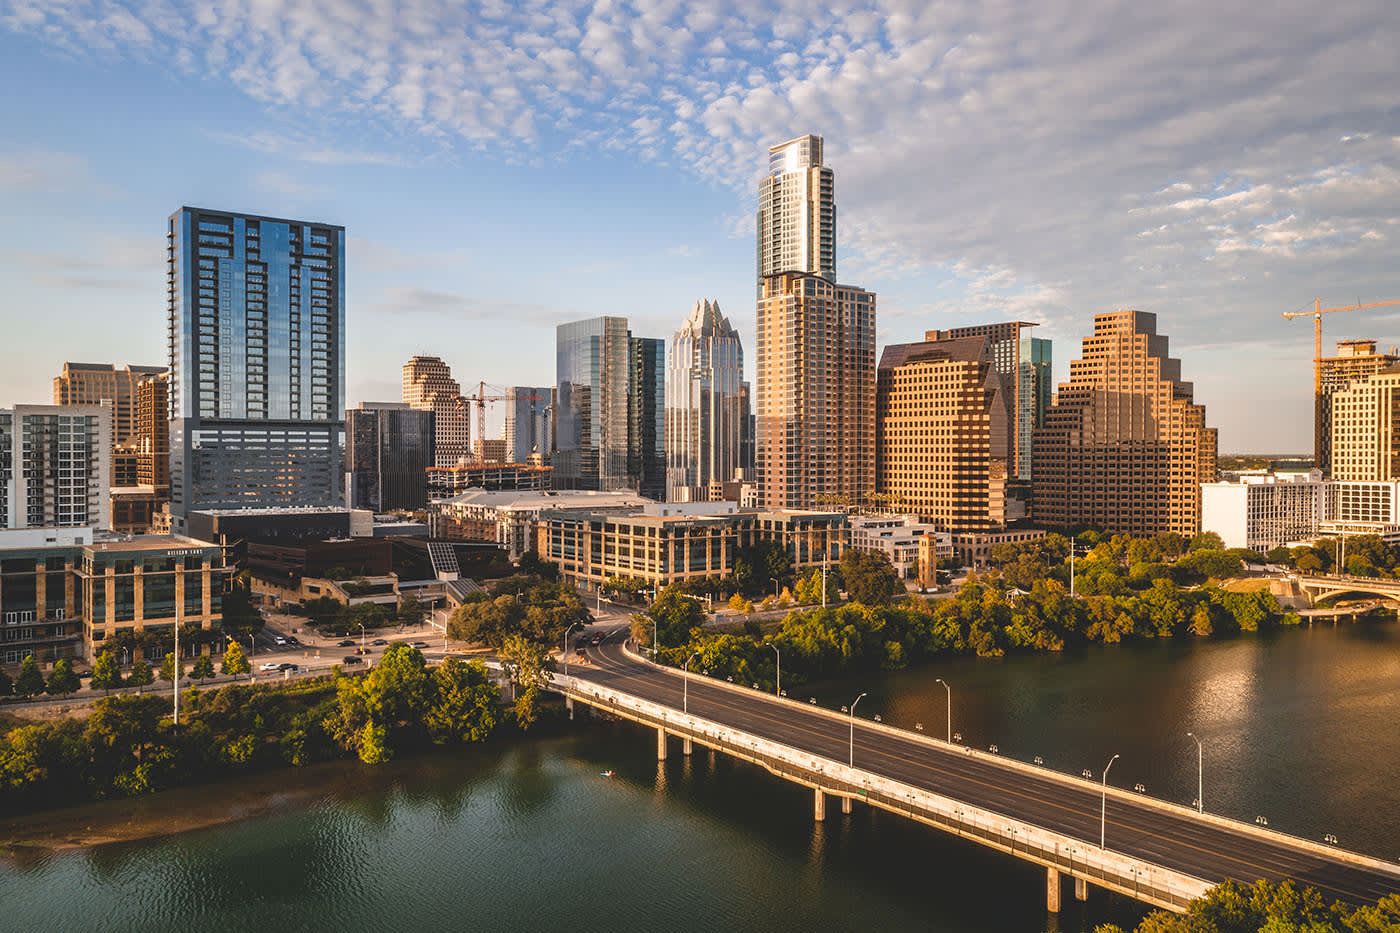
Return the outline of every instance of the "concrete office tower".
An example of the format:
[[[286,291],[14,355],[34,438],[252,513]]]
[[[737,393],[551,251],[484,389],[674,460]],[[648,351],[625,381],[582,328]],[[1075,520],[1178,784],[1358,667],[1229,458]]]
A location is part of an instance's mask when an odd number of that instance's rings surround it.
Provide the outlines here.
[[[18,405],[10,409],[0,409],[0,530],[71,527],[110,528],[110,501],[113,405],[105,403],[98,405]]]
[[[1040,526],[1068,529],[1090,528],[1145,537],[1169,531],[1192,536],[1200,530],[1200,484],[1216,481],[1217,431],[1206,426],[1204,406],[1193,403],[1191,383],[1182,381],[1179,360],[1169,357],[1167,336],[1156,334],[1156,314],[1126,310],[1095,316],[1094,334],[1083,341],[1082,358],[1071,363],[1069,382],[1060,384],[1056,401],[1046,413],[1045,426],[1034,433],[1034,520]]]
[[[434,412],[435,452],[433,466],[452,467],[470,459],[470,413],[466,401],[462,398],[459,384],[451,375],[451,369],[437,356],[415,356],[402,368],[402,401],[413,409]]]
[[[737,471],[742,470],[741,446],[748,416],[743,379],[743,354],[739,334],[721,313],[717,304],[705,299],[696,303],[690,316],[672,338],[666,385],[666,499],[674,502],[708,501],[711,482],[733,483]]]
[[[160,501],[168,499],[170,478],[169,413],[169,380],[165,373],[145,377],[138,383],[135,406],[137,422],[135,439],[138,469],[137,485],[153,487]]]
[[[1371,338],[1337,341],[1337,356],[1320,360],[1321,390],[1315,400],[1315,468],[1322,470],[1325,479],[1333,475],[1333,449],[1334,443],[1333,420],[1334,395],[1360,380],[1364,380],[1396,364],[1400,359],[1393,347],[1389,353],[1376,353],[1376,341]]]
[[[171,529],[183,534],[189,512],[208,509],[315,507],[344,507],[342,452],[344,422],[345,232],[340,226],[183,207],[169,218],[167,253],[170,369]]]
[[[1328,395],[1331,437],[1329,456],[1332,479],[1343,482],[1388,482],[1400,480],[1400,365],[1394,365],[1371,376],[1357,379]]]
[[[53,405],[96,405],[105,400],[111,401],[113,406],[112,440],[114,445],[123,446],[136,443],[139,428],[138,399],[138,386],[147,377],[167,374],[167,367],[130,365],[119,368],[110,363],[94,364],[65,362],[61,374],[53,379]]]
[[[505,432],[506,463],[527,463],[532,453],[548,459],[552,444],[553,387],[512,386],[506,389]]]
[[[347,492],[350,508],[380,512],[425,509],[428,503],[427,469],[434,465],[434,413],[412,408],[403,403],[366,402],[346,412],[346,434]]]
[[[1005,400],[1010,393],[995,355],[996,340],[980,335],[887,346],[880,360],[877,385],[876,489],[896,511],[914,513],[940,531],[955,532],[995,530],[1005,526],[1008,437],[1013,425]]]
[[[807,136],[770,148],[769,173],[760,183],[758,221],[757,381],[755,387],[756,471],[766,509],[861,504],[874,488],[875,424],[875,295],[860,288],[835,284],[835,217],[833,173],[822,165],[822,139]]]

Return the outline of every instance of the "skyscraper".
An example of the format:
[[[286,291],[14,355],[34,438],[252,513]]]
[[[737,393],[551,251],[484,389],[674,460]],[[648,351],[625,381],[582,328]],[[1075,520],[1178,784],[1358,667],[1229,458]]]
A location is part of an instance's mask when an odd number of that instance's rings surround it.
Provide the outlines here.
[[[611,491],[630,488],[658,497],[664,493],[664,341],[632,337],[625,317],[599,317],[557,326],[557,392],[555,410],[555,446],[551,458],[556,488]]]
[[[1334,387],[1325,395],[1331,434],[1329,456],[1330,478],[1340,482],[1389,483],[1400,479],[1400,365],[1393,365],[1371,375],[1353,379],[1343,387]]]
[[[860,504],[873,489],[875,444],[875,295],[858,287],[835,284],[835,215],[833,173],[822,165],[822,138],[808,135],[770,148],[769,173],[760,184],[758,230],[759,297],[757,313],[756,468],[766,508],[808,508],[821,505]]]
[[[1200,531],[1200,484],[1216,480],[1217,434],[1205,424],[1205,407],[1192,402],[1192,384],[1181,379],[1180,361],[1169,356],[1167,337],[1156,332],[1156,314],[1128,310],[1096,315],[1093,335],[1083,340],[1082,358],[1071,363],[1069,383],[1061,383],[1056,401],[1046,413],[1045,426],[1034,433],[1034,520],[1041,526],[1070,529],[1087,528],[1142,537],[1168,532],[1192,535]]]
[[[1337,353],[1335,357],[1321,359],[1319,366],[1321,389],[1315,400],[1315,467],[1323,472],[1324,479],[1332,477],[1334,472],[1332,459],[1334,446],[1333,413],[1335,395],[1358,381],[1362,381],[1391,367],[1400,359],[1392,349],[1390,353],[1377,353],[1375,339],[1355,339],[1337,341]]]
[[[459,382],[452,378],[450,367],[437,356],[414,356],[402,369],[402,401],[414,409],[433,412],[435,441],[434,466],[451,468],[464,460],[470,459],[469,409],[461,394]]]
[[[695,308],[672,339],[666,386],[666,498],[670,501],[706,501],[709,497],[709,485],[713,482],[732,482],[741,464],[741,444],[748,416],[743,380],[743,355],[739,335],[712,301],[696,301]]]
[[[548,458],[551,449],[552,417],[554,406],[552,387],[511,386],[506,389],[505,433],[506,461],[516,463],[527,463],[532,454],[538,454],[543,458]]]
[[[22,405],[0,411],[0,530],[69,527],[109,529],[113,406],[106,401],[99,405]]]
[[[428,503],[427,469],[434,465],[434,412],[414,409],[403,403],[365,402],[346,413],[347,461],[347,491],[350,507],[380,511],[424,509]]]
[[[344,422],[345,234],[341,226],[183,207],[169,218],[167,247],[171,420],[171,512],[173,530],[184,531],[187,513],[204,508],[344,507],[342,452]]]
[[[115,446],[123,446],[135,443],[138,431],[137,388],[142,381],[150,376],[167,374],[167,367],[130,365],[119,368],[110,363],[96,364],[65,362],[61,374],[53,379],[53,405],[96,405],[108,399],[113,403],[112,441]]]

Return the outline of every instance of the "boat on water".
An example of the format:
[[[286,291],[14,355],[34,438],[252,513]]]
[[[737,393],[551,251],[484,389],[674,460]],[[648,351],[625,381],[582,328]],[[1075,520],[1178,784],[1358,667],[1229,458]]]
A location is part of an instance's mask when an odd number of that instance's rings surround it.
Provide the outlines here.
[[[615,776],[615,770],[608,769],[600,772],[600,776],[610,778]]]

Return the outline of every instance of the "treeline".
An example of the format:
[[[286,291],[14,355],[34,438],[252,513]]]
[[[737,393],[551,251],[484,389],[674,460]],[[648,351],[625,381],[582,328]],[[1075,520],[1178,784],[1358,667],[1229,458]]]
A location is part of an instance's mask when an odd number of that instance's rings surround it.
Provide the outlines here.
[[[567,629],[575,623],[587,623],[591,617],[586,605],[574,586],[532,576],[516,576],[497,581],[486,590],[470,593],[448,620],[448,634],[455,639],[500,649],[511,635],[518,635],[533,643],[553,646],[560,644]]]
[[[344,636],[353,631],[358,631],[361,625],[372,630],[393,625],[416,626],[422,622],[426,611],[416,596],[404,596],[396,607],[372,603],[364,603],[353,605],[343,604],[331,597],[326,596],[304,601],[298,605],[288,607],[287,612],[307,617],[311,623],[323,632]]]
[[[1400,929],[1400,895],[1387,895],[1376,904],[1353,907],[1340,902],[1327,903],[1317,889],[1296,887],[1288,882],[1279,884],[1263,881],[1250,885],[1228,880],[1214,887],[1203,897],[1191,902],[1183,915],[1160,910],[1149,914],[1136,928],[1135,933],[1259,933],[1265,931],[1308,933],[1394,933]],[[1095,933],[1125,933],[1118,925],[1108,924],[1097,926]]]
[[[362,677],[336,676],[281,685],[236,685],[181,694],[181,724],[171,721],[171,699],[166,695],[120,696],[98,700],[88,717],[18,726],[0,737],[0,811],[14,813],[86,800],[128,797],[255,771],[355,756],[371,764],[422,748],[484,741],[501,722],[500,690],[491,682],[483,663],[448,659],[434,669],[427,668],[421,652],[407,645],[392,645],[375,668]]]
[[[43,675],[35,658],[29,654],[24,660],[16,677],[12,678],[0,668],[0,697],[15,695],[27,699],[45,693],[57,696],[68,696],[81,688],[81,678],[69,658],[56,661],[47,679]],[[93,689],[110,690],[119,688],[148,686],[154,682],[157,670],[147,663],[139,661],[133,664],[130,672],[124,676],[113,652],[109,649],[100,654],[89,675],[89,684]],[[250,673],[252,667],[237,642],[229,642],[218,668],[222,674],[235,676]],[[189,667],[181,660],[180,675],[197,680],[206,680],[215,676],[215,665],[211,655],[198,655]],[[163,680],[174,681],[175,653],[169,651],[159,665],[158,672]]]
[[[990,570],[969,580],[950,598],[930,600],[915,596],[884,606],[858,602],[842,607],[789,613],[776,630],[765,634],[753,625],[741,634],[707,631],[693,601],[664,591],[648,614],[634,622],[633,634],[642,645],[658,640],[663,660],[678,666],[695,653],[691,668],[772,688],[779,649],[785,684],[857,669],[898,669],[910,663],[939,656],[973,654],[992,658],[1019,651],[1057,651],[1089,644],[1108,644],[1137,639],[1220,636],[1299,622],[1266,591],[1232,592],[1216,582],[1242,570],[1244,556],[1222,549],[1216,536],[1099,539],[1073,569],[1077,596],[1069,596],[1069,539],[1053,534],[1044,540],[995,549]],[[879,555],[863,555],[863,563],[880,561]],[[884,589],[874,590],[882,602],[889,603]]]

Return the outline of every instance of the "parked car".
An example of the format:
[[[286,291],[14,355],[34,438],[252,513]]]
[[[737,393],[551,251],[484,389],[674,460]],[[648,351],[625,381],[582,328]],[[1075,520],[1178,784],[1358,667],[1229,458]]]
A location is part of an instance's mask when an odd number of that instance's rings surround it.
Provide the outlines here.
[[[277,662],[265,662],[259,666],[259,670],[265,672],[274,671],[278,671],[281,669],[281,665]]]
[[[295,635],[289,635],[285,637],[288,644],[295,646],[300,646],[301,644],[299,640]]]
[[[338,647],[354,647],[355,643],[352,639],[346,639],[338,642]]]
[[[301,667],[294,663],[283,663],[278,666],[278,670],[282,671],[299,672]]]
[[[287,638],[281,635],[274,635],[273,638],[275,644],[279,646],[286,646],[288,642]]]
[[[372,644],[376,646],[385,646],[389,644],[387,640],[381,638],[373,640]]]
[[[352,655],[343,657],[342,662],[344,666],[354,666],[364,664],[361,658]]]
[[[427,642],[423,641],[416,641],[412,643],[412,647],[422,650],[423,649],[427,649],[429,646]]]

